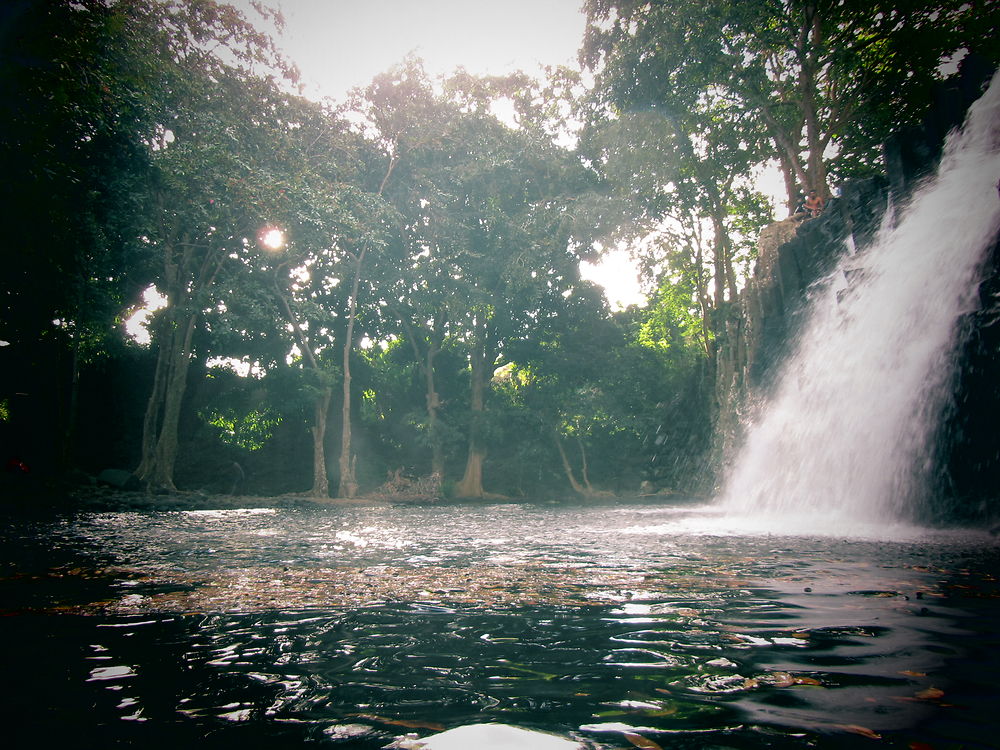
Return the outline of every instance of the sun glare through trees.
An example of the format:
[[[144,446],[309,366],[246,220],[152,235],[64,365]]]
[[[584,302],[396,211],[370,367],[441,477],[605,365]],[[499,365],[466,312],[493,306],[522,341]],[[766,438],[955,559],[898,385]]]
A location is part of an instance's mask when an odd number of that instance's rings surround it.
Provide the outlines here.
[[[259,234],[259,241],[262,246],[268,250],[273,251],[277,251],[285,247],[286,241],[285,233],[281,229],[274,227],[265,227]]]

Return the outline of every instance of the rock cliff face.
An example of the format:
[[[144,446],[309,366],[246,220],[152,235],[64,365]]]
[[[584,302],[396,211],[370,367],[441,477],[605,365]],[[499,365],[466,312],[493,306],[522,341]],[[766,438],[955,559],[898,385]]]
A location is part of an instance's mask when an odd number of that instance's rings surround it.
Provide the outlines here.
[[[890,201],[904,201],[914,182],[935,168],[947,133],[962,122],[969,105],[978,98],[993,71],[969,59],[956,79],[943,86],[923,125],[899,133],[884,145],[886,177],[844,183],[821,217],[803,222],[788,219],[767,226],[759,236],[757,266],[739,301],[739,309],[720,349],[717,376],[718,418],[716,428],[716,460],[724,461],[739,444],[740,426],[756,396],[766,392],[775,364],[780,361],[795,333],[812,284],[825,275],[846,245],[863,250],[877,232]],[[989,255],[981,287],[981,309],[967,320],[969,335],[961,355],[954,408],[941,431],[941,515],[953,520],[974,521],[1000,517],[1000,244],[999,240]]]

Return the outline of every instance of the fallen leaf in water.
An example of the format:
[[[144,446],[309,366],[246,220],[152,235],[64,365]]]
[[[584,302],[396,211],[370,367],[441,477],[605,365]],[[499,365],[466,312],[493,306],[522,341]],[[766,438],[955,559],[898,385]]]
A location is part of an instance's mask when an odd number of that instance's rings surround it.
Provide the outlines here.
[[[806,676],[796,675],[786,672],[773,672],[770,677],[770,684],[776,687],[788,687],[796,685],[811,685],[818,686],[822,684],[819,680]]]
[[[384,724],[396,726],[400,726],[413,729],[428,729],[434,731],[443,731],[447,728],[442,724],[435,722],[416,720],[396,719],[367,714],[352,714],[352,716]]]
[[[863,736],[872,739],[881,739],[881,735],[870,729],[869,728],[857,725],[839,725],[837,726],[845,731]]]
[[[902,670],[900,674],[911,677],[926,677],[926,673],[909,670]]]
[[[662,750],[662,746],[656,742],[650,739],[638,734],[630,732],[624,732],[623,735],[630,743],[636,747],[648,750]]]
[[[915,697],[924,700],[934,700],[943,697],[945,691],[934,687],[930,687],[917,693]]]

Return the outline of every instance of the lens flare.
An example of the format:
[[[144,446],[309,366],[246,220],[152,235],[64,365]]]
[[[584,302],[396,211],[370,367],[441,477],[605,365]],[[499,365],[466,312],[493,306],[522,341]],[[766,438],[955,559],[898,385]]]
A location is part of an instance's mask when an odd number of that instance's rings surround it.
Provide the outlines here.
[[[281,249],[285,246],[286,240],[285,234],[280,228],[269,226],[261,230],[258,237],[259,243],[268,250],[276,251]]]

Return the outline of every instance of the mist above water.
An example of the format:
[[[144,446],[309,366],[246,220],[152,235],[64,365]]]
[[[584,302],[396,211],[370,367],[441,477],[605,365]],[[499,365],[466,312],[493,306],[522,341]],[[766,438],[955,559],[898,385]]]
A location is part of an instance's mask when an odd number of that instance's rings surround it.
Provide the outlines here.
[[[950,135],[937,174],[925,181],[868,249],[854,255],[846,247],[833,272],[814,287],[798,340],[776,376],[774,388],[747,429],[746,440],[729,473],[720,497],[720,509],[750,525],[783,531],[842,534],[876,530],[889,534],[893,527],[919,523],[935,483],[935,437],[951,400],[964,319],[976,309],[983,257],[1000,230],[1000,82],[996,80],[970,111],[964,128]]]

